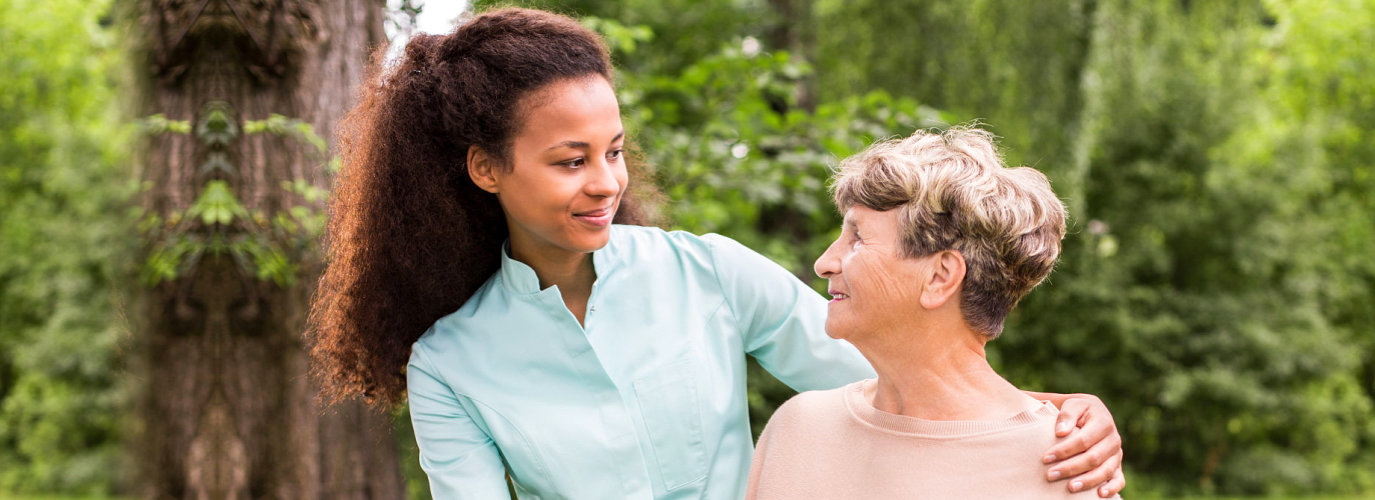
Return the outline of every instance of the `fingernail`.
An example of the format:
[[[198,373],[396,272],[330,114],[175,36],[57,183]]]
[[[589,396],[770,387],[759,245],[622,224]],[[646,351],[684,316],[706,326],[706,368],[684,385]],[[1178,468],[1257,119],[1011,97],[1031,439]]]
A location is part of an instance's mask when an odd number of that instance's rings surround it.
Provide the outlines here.
[[[1053,470],[1049,472],[1048,476],[1049,480],[1053,481],[1059,479],[1061,476],[1061,472],[1058,470]]]
[[[1084,484],[1080,481],[1073,481],[1070,486],[1070,490],[1076,492],[1080,490]]]
[[[1051,463],[1055,461],[1056,457],[1054,454],[1048,454],[1043,457],[1043,463]]]
[[[1057,424],[1057,431],[1060,432],[1067,432],[1070,428],[1070,427],[1069,423],[1065,422],[1060,422],[1062,423]]]
[[[1101,488],[1100,487],[1099,493],[1100,497],[1106,498],[1110,495],[1109,490],[1106,486]]]

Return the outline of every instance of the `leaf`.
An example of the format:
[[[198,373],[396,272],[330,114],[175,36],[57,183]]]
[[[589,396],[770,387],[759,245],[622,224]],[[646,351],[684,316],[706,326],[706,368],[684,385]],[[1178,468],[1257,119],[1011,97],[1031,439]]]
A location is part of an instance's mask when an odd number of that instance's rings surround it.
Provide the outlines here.
[[[247,211],[239,201],[227,181],[220,180],[208,181],[202,191],[186,214],[191,217],[199,217],[205,225],[228,225],[233,223],[236,218],[249,216]]]

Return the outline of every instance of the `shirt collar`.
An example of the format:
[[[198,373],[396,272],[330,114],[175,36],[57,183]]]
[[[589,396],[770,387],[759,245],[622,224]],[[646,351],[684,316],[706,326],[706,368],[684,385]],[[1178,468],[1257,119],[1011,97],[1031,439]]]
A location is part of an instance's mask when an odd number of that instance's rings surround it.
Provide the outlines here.
[[[540,293],[539,281],[535,272],[530,266],[511,257],[510,252],[509,238],[501,247],[501,264],[498,274],[506,290],[514,294],[526,295]],[[593,252],[593,262],[598,282],[620,263],[621,258],[616,250],[619,237],[621,232],[616,225],[611,225],[611,233],[607,245]]]

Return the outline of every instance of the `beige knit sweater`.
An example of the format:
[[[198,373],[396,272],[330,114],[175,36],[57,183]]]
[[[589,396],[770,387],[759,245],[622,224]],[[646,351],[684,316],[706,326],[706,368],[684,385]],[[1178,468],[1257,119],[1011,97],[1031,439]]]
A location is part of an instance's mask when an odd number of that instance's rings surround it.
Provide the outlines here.
[[[832,390],[801,393],[780,407],[768,422],[754,453],[747,493],[748,499],[987,499],[1098,498],[1093,489],[1071,495],[1066,481],[1047,482],[1040,458],[1057,440],[1052,431],[1059,410],[1048,403],[1029,401],[1027,410],[1002,421],[933,421],[887,413],[875,409],[866,395],[873,392],[875,380],[870,379]]]

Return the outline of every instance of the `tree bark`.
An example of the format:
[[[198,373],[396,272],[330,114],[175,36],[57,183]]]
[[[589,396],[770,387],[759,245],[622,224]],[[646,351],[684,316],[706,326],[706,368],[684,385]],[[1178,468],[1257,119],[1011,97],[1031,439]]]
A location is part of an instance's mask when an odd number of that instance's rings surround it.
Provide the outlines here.
[[[403,498],[405,494],[390,417],[355,403],[321,409],[309,377],[302,335],[308,301],[318,274],[318,252],[301,252],[296,284],[283,286],[256,276],[251,267],[223,247],[252,231],[253,224],[237,220],[229,225],[196,224],[189,234],[209,249],[187,260],[175,278],[142,289],[130,311],[138,330],[133,343],[141,418],[137,446],[145,497],[201,499],[280,498]],[[128,3],[138,45],[139,113],[199,123],[210,102],[226,103],[234,123],[264,119],[275,113],[305,121],[323,138],[349,106],[371,49],[384,43],[382,0],[133,0]],[[226,181],[249,214],[275,214],[306,202],[281,186],[297,179],[328,188],[324,159],[298,140],[271,134],[238,135],[225,144],[210,144],[194,130],[189,134],[160,134],[146,140],[138,176],[144,181],[143,210],[170,224],[182,218],[211,181]],[[215,154],[227,159],[228,167],[206,168]]]

